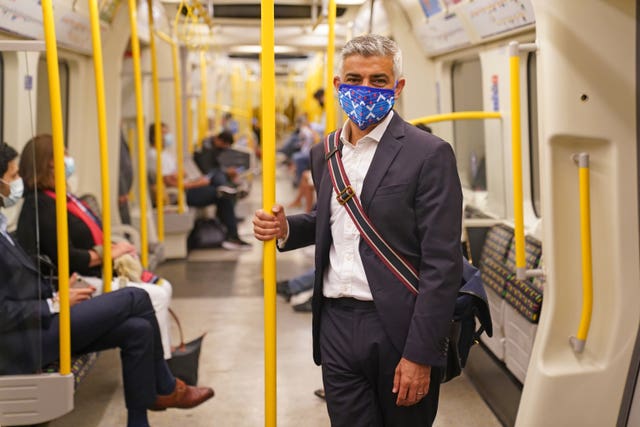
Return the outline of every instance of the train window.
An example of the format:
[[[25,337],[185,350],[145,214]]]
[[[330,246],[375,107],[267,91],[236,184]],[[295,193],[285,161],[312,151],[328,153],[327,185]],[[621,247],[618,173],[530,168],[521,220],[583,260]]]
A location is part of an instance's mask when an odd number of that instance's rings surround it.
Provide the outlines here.
[[[454,121],[454,145],[461,182],[464,187],[480,191],[486,190],[485,147],[484,121],[479,120]],[[481,64],[479,58],[454,62],[451,70],[453,111],[483,111]]]
[[[46,59],[43,56],[38,63],[37,92],[37,113],[36,134],[45,133],[51,134],[52,132],[48,74]],[[60,91],[63,125],[63,130],[65,137],[65,145],[67,144],[68,136],[68,113],[69,91],[69,82],[70,74],[69,65],[66,61],[62,60],[59,64]]]
[[[527,60],[528,100],[529,139],[530,155],[530,173],[532,205],[537,218],[541,216],[540,197],[540,181],[538,133],[537,95],[536,58],[535,52],[530,52]]]

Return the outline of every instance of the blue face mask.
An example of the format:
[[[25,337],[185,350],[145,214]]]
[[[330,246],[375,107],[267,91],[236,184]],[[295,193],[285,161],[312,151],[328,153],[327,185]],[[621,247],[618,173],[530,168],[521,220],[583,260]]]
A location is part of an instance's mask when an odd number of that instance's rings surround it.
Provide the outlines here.
[[[22,178],[19,178],[14,180],[9,183],[1,179],[0,180],[9,186],[10,192],[8,196],[4,196],[1,192],[0,195],[3,201],[3,206],[7,208],[13,206],[22,198],[24,190],[24,186]]]
[[[165,148],[169,148],[173,146],[174,144],[174,137],[172,133],[167,133],[163,135],[163,147]]]
[[[73,158],[71,157],[65,156],[64,160],[65,170],[65,177],[68,179],[75,171],[75,162]]]
[[[339,93],[339,101],[342,108],[352,122],[357,125],[363,131],[373,124],[378,123],[383,120],[393,107],[395,102],[395,93],[394,89],[389,89],[341,84],[338,89]]]

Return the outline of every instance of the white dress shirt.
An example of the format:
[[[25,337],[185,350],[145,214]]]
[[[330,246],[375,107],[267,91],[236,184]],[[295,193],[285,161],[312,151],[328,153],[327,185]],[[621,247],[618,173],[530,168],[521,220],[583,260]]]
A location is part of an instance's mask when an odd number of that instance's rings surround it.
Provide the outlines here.
[[[329,265],[324,274],[323,295],[328,298],[348,297],[368,301],[373,300],[359,252],[360,233],[344,207],[337,202],[336,197],[331,197],[331,214],[330,223],[333,240],[329,255],[330,260]],[[343,144],[342,153],[342,162],[352,187],[358,197],[360,197],[365,177],[368,171],[380,140],[385,132],[395,112],[391,111],[382,122],[354,145],[348,141],[349,135],[348,121],[344,124],[341,135],[341,140]]]

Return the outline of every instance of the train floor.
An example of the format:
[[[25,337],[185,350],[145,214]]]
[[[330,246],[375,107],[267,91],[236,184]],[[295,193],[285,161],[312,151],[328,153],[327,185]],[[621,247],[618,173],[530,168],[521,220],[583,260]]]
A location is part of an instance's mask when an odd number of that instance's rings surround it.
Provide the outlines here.
[[[251,215],[261,204],[261,184],[256,180],[250,196],[237,204],[237,214],[246,218],[240,226],[241,237],[253,244],[252,251],[235,252],[218,249],[193,251],[186,260],[169,261],[159,266],[158,273],[170,280],[174,288],[172,307],[181,319],[186,340],[192,339],[206,332],[200,360],[199,383],[215,388],[215,398],[193,410],[170,410],[149,415],[153,427],[184,426],[256,427],[264,424],[264,369],[263,298],[261,272],[262,246],[251,237]],[[287,302],[278,296],[277,306],[277,425],[285,427],[324,427],[330,425],[324,401],[313,393],[321,386],[321,369],[313,364],[311,353],[311,313],[295,312]],[[77,390],[74,412],[49,423],[50,427],[82,426],[87,427],[110,427],[127,425],[118,353],[113,350],[101,354],[95,366]],[[435,425],[439,427],[492,427],[501,425],[464,374],[442,386],[439,410]],[[313,265],[312,248],[278,255],[278,279],[286,279],[296,276]],[[277,170],[277,196],[285,205],[295,197],[290,178],[285,170]],[[174,329],[172,338],[178,339]]]

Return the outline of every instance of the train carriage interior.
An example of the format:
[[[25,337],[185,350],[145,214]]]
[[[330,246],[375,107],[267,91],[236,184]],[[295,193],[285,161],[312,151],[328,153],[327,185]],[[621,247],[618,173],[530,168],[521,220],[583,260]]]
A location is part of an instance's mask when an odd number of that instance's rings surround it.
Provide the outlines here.
[[[131,281],[169,283],[169,306],[179,319],[160,326],[163,342],[178,361],[181,342],[201,338],[197,382],[215,388],[214,398],[193,410],[149,412],[152,426],[329,426],[320,368],[312,362],[312,303],[314,246],[283,253],[253,237],[252,216],[274,198],[289,214],[313,211],[316,196],[306,150],[346,122],[332,78],[339,73],[341,47],[358,35],[377,32],[396,41],[403,52],[404,91],[396,101],[393,113],[452,144],[463,193],[461,248],[467,258],[480,272],[493,324],[493,336],[482,335],[472,348],[462,375],[442,385],[435,427],[640,426],[640,229],[639,115],[640,0],[0,0],[0,138],[18,152],[21,175],[23,163],[33,167],[32,180],[25,179],[24,197],[11,207],[0,207],[0,230],[37,262],[38,283],[54,284],[62,295],[78,284],[72,273],[104,294]],[[0,323],[0,392],[0,426],[103,427],[128,424],[118,350],[72,353],[62,321],[59,356],[49,360],[39,341],[29,348],[30,359],[46,362],[31,370],[20,369],[10,346],[16,336],[11,315],[11,297],[5,288],[19,273],[0,270]],[[80,222],[95,241],[78,243],[73,224]],[[50,140],[45,164],[34,140]],[[76,250],[91,267],[79,273]],[[39,304],[51,304],[43,287],[37,291]],[[68,297],[61,297],[60,320],[68,310]],[[126,245],[131,265],[117,259]],[[36,240],[25,246],[23,236]]]

